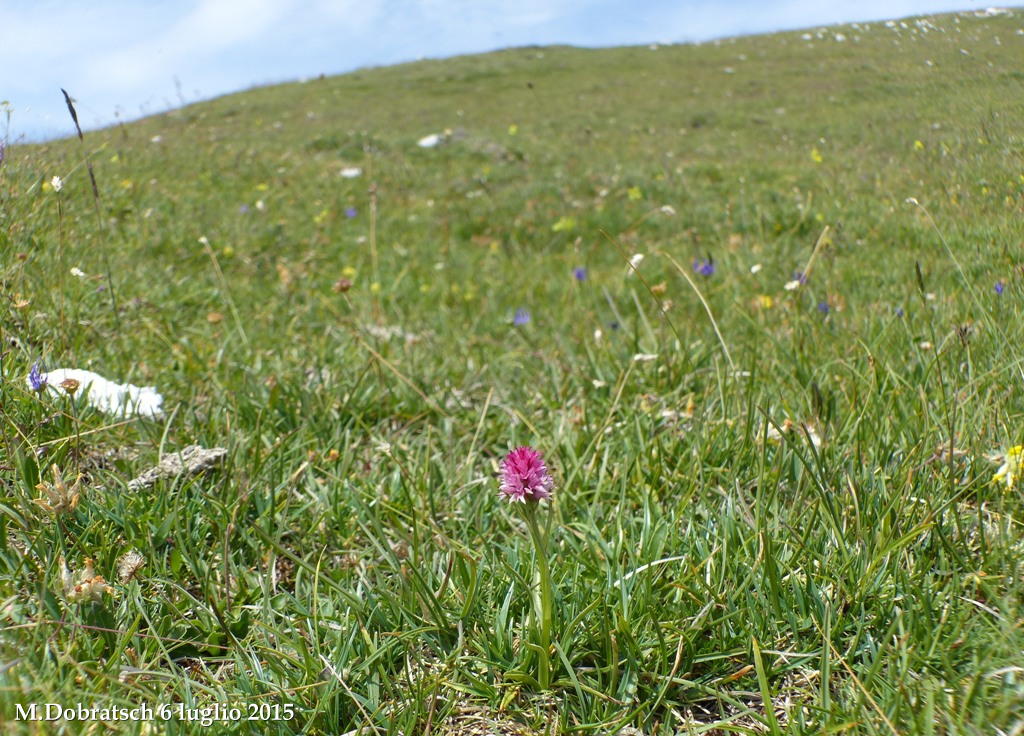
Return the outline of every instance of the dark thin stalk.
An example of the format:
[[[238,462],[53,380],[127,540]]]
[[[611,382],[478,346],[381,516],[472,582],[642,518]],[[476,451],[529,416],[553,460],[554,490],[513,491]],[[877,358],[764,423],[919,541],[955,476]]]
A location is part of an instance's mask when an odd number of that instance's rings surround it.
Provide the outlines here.
[[[100,202],[100,196],[92,164],[87,149],[85,155],[85,162],[90,181],[93,198],[94,207],[100,232],[105,232],[104,224]],[[116,293],[113,283],[108,254],[104,248],[103,253],[104,266],[115,324],[118,320],[118,309]],[[79,124],[77,113],[72,99],[66,89],[60,88],[74,125],[78,138],[84,147],[84,136]]]

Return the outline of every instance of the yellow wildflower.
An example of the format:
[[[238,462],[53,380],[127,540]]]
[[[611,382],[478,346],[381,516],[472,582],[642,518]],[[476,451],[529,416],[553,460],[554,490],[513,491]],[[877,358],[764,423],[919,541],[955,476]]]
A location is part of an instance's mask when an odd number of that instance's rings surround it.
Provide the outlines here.
[[[633,186],[628,189],[627,192],[628,199],[631,201],[636,201],[641,199],[643,195],[639,187]]]
[[[823,156],[816,147],[811,149],[810,157],[814,163],[823,163]]]
[[[569,216],[564,216],[552,225],[552,231],[555,232],[571,231],[575,228],[576,222],[574,218]]]
[[[1007,450],[1003,458],[1003,464],[993,476],[992,483],[1005,484],[1007,490],[1014,488],[1020,478],[1021,472],[1022,458],[1024,458],[1024,446],[1020,445],[1015,445]]]

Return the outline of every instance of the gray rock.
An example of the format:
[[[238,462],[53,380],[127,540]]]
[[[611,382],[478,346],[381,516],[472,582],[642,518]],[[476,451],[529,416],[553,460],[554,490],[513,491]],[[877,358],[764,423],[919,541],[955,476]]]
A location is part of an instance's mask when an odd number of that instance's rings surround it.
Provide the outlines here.
[[[208,449],[195,445],[191,445],[176,453],[165,455],[157,465],[150,468],[135,478],[128,482],[128,489],[134,491],[142,490],[150,488],[160,479],[173,478],[183,475],[191,476],[200,473],[221,463],[228,453],[226,448],[214,448]]]

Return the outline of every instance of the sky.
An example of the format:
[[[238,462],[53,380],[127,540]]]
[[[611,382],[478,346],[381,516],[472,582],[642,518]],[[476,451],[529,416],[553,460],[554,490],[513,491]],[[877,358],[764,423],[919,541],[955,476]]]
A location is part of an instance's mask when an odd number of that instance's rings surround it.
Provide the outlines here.
[[[523,45],[569,44],[590,47],[704,41],[723,37],[957,10],[982,10],[987,4],[970,0],[443,0],[90,0],[0,0],[0,100],[7,103],[0,111],[0,141],[40,140],[73,134],[60,89],[65,87],[75,100],[83,129],[93,129],[256,86],[426,58],[438,58]]]

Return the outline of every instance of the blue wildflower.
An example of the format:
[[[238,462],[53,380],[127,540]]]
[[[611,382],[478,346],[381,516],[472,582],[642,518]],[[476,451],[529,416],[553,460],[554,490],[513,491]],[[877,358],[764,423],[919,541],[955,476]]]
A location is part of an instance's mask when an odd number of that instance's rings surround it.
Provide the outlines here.
[[[830,307],[828,303],[824,301],[817,303],[817,310],[826,316],[830,311]]]
[[[355,207],[349,206],[344,211],[345,216],[349,219],[355,218],[359,212]]]
[[[239,214],[247,214],[251,211],[248,204],[243,204],[239,206],[238,210]]]
[[[587,269],[583,267],[576,267],[573,272],[574,277],[577,281],[582,282],[587,279]]]
[[[43,375],[40,362],[36,361],[31,368],[28,377],[28,382],[31,390],[38,392],[44,389],[47,385],[47,379],[45,375]]]
[[[708,277],[714,274],[715,268],[713,261],[710,257],[706,259],[695,259],[693,262],[693,270],[697,273],[703,276]]]
[[[529,311],[523,308],[516,309],[513,319],[513,324],[516,326],[521,326],[530,322],[531,316]]]
[[[1001,281],[997,281],[994,288],[997,295],[1001,295],[1005,289],[1003,281],[999,280]]]

